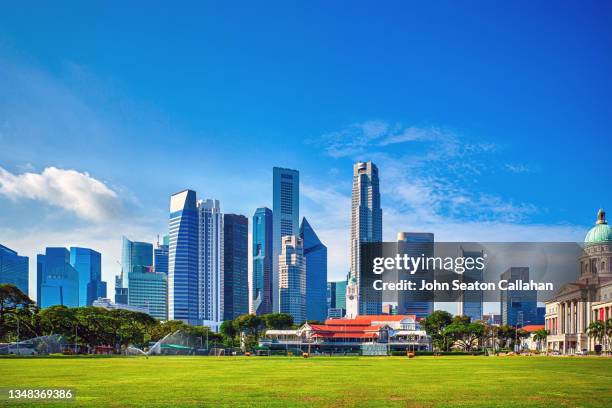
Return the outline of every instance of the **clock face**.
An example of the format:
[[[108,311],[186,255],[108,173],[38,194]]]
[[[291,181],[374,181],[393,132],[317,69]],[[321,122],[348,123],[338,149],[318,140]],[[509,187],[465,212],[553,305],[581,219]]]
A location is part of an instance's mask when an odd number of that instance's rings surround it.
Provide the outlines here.
[[[350,300],[353,300],[354,298],[353,294],[352,296],[351,294],[349,297]]]

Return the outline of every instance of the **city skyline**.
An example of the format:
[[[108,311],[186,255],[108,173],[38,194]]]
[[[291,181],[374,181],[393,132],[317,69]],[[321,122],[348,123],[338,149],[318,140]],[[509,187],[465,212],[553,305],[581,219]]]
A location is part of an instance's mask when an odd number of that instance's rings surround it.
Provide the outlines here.
[[[298,10],[287,4],[260,14],[258,31],[239,25],[234,18],[254,15],[253,4],[236,11],[227,6],[194,8],[192,13],[148,11],[148,21],[136,32],[129,29],[141,10],[126,6],[121,16],[111,13],[120,33],[110,36],[96,21],[109,13],[92,5],[77,5],[68,12],[60,5],[42,5],[40,15],[5,5],[0,16],[0,145],[0,242],[30,259],[30,293],[34,293],[35,258],[46,246],[91,248],[102,253],[102,278],[112,293],[120,255],[120,234],[148,243],[167,230],[167,196],[186,187],[223,202],[225,212],[250,216],[258,206],[273,207],[270,185],[273,165],[300,170],[300,215],[306,216],[328,249],[330,279],[343,279],[350,259],[350,225],[351,165],[358,160],[372,160],[380,167],[384,241],[393,241],[397,231],[430,231],[441,241],[582,240],[593,211],[612,202],[600,176],[610,172],[610,80],[612,60],[608,42],[610,5],[532,5],[530,16],[519,16],[524,28],[518,32],[512,23],[520,11],[513,4],[437,8],[427,5],[390,4],[386,9],[357,4],[346,20],[344,7],[328,4],[325,12]],[[76,27],[86,27],[78,37],[73,35]],[[40,29],[49,35],[31,36]],[[169,16],[175,25],[165,29]]]

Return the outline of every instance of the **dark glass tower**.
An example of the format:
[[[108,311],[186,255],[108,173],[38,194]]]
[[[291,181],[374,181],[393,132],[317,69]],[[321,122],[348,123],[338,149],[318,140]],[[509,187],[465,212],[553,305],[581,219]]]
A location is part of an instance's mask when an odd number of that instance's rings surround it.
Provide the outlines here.
[[[244,215],[228,214],[224,214],[223,226],[224,230],[223,236],[224,276],[224,299],[223,320],[231,320],[249,312],[248,304],[248,220]]]
[[[70,263],[70,252],[65,248],[46,248],[45,255],[37,255],[38,299],[38,305],[42,308],[57,305],[62,305],[70,307],[79,307],[79,279],[77,270]]]
[[[327,314],[327,248],[320,240],[306,218],[303,218],[300,230],[300,237],[303,241],[304,251],[304,256],[306,260],[306,319],[310,320],[325,321]]]
[[[28,278],[29,270],[29,259],[25,256],[19,256],[17,252],[10,249],[0,244],[0,283],[11,284],[17,286],[23,293],[27,295],[29,291],[28,287],[29,277]]]
[[[271,210],[266,207],[256,209],[253,219],[252,233],[253,239],[252,247],[253,261],[253,275],[251,292],[253,309],[252,312],[258,315],[272,313],[272,231],[273,215]]]

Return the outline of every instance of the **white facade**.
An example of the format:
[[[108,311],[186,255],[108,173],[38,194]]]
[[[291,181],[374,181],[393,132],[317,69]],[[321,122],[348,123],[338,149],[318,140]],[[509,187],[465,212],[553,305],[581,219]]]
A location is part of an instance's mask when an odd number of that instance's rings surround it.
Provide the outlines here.
[[[296,236],[284,236],[282,240],[281,252],[279,256],[279,285],[280,313],[287,313],[292,315],[295,323],[301,323],[305,321],[306,317],[306,260],[303,253],[303,243],[302,239]]]
[[[198,210],[198,278],[199,319],[208,326],[218,326],[223,320],[223,278],[224,274],[223,259],[223,218],[218,200],[198,200],[197,206]]]

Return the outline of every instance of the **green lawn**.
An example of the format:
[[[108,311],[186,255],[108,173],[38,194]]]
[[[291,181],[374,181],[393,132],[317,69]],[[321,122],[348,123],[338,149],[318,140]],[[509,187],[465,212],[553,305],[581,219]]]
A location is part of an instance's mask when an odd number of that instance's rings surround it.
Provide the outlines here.
[[[458,406],[503,407],[537,406],[542,407],[612,407],[612,358],[512,357],[419,357],[412,359],[400,357],[317,357],[308,359],[279,357],[144,357],[121,358],[0,358],[0,387],[38,388],[47,387],[76,388],[76,402],[55,405],[59,406],[126,407],[180,406],[329,407],[454,407]]]

